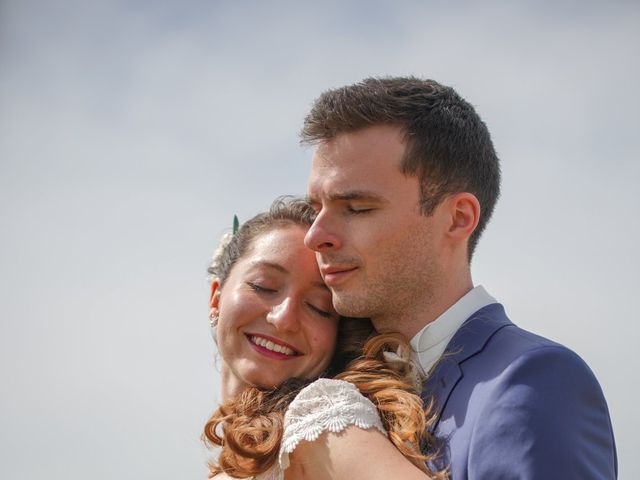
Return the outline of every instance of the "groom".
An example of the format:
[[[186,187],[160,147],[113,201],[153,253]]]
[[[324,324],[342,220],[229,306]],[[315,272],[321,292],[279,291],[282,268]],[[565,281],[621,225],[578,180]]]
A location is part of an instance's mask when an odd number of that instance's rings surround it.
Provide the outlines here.
[[[448,467],[453,480],[470,479],[612,479],[617,477],[617,462],[611,423],[603,393],[593,373],[580,357],[563,346],[519,328],[509,320],[502,305],[481,286],[473,286],[469,265],[479,238],[491,216],[500,188],[500,167],[487,128],[471,106],[452,89],[432,81],[413,78],[370,79],[322,94],[306,118],[302,132],[302,141],[316,146],[308,188],[309,197],[318,215],[306,238],[306,244],[316,252],[322,275],[333,294],[336,309],[345,316],[371,318],[378,331],[398,331],[410,338],[423,371],[429,375],[421,393],[426,402],[433,397],[439,418],[431,427],[440,446],[436,468]]]

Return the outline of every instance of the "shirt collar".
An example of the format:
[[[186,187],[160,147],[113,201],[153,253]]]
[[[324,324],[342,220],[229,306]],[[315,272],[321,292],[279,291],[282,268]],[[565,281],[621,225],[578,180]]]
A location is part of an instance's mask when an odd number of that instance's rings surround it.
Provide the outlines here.
[[[444,352],[448,343],[459,328],[473,313],[486,306],[498,302],[480,285],[472,289],[437,318],[428,324],[413,337],[410,343],[415,352],[415,356],[424,373],[428,373]]]

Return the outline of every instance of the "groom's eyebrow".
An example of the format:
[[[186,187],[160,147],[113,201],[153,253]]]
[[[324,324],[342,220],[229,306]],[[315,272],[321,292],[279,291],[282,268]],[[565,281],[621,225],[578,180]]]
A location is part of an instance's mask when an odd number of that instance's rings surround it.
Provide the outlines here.
[[[352,190],[354,191],[338,192],[335,197],[336,200],[371,200],[381,202],[384,200],[380,195],[371,191],[363,190]]]
[[[327,195],[327,199],[330,201],[349,201],[360,200],[373,201],[381,203],[385,203],[387,201],[383,197],[373,191],[365,190],[347,190],[349,191],[333,192]],[[307,200],[311,203],[320,203],[319,199],[313,196],[309,196]]]

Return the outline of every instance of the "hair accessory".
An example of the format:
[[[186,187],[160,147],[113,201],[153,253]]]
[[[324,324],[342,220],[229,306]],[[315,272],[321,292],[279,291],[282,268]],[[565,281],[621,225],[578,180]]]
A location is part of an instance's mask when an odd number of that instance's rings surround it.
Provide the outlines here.
[[[232,233],[227,232],[223,234],[221,238],[218,246],[214,252],[212,256],[212,263],[210,266],[209,270],[211,273],[211,270],[216,271],[219,266],[219,262],[223,254],[225,249],[229,244],[232,240],[234,236],[239,229],[239,221],[237,215],[234,214],[233,221],[232,229]],[[210,274],[208,278],[211,281],[214,275]]]

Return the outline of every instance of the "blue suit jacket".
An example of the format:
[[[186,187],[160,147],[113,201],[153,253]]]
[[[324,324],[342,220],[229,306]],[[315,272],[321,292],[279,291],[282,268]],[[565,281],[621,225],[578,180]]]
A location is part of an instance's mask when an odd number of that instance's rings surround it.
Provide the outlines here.
[[[608,409],[601,389],[593,373],[579,356],[565,347],[519,328],[508,319],[501,304],[492,304],[481,309],[465,322],[449,343],[447,351],[423,386],[423,398],[427,401],[433,397],[439,418],[430,428],[435,434],[440,453],[432,468],[449,467],[452,480],[553,479],[600,480],[617,478],[617,462],[614,439]]]

